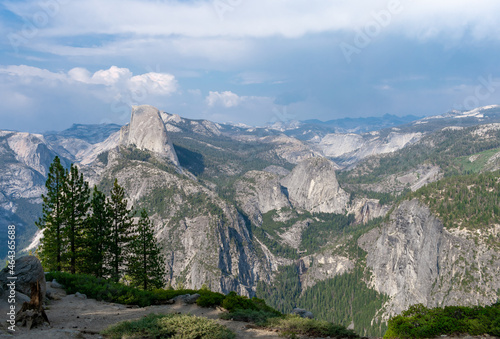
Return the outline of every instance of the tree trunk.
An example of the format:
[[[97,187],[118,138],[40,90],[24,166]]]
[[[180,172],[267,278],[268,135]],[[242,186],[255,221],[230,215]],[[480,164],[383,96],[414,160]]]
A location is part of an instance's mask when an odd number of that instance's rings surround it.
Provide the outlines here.
[[[21,309],[16,316],[16,323],[21,321],[21,326],[26,326],[30,329],[39,325],[41,325],[45,322],[50,323],[42,305],[43,299],[39,281],[34,283],[31,283],[31,298],[29,303],[27,302],[24,303]]]

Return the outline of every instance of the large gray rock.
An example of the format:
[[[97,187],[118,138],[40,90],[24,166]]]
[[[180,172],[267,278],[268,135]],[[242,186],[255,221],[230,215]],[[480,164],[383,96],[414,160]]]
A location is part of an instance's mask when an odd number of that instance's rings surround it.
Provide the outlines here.
[[[455,305],[483,305],[495,302],[500,285],[500,261],[497,251],[480,238],[478,232],[461,229],[446,229],[438,218],[433,215],[428,207],[415,199],[410,201],[403,201],[392,213],[388,222],[360,237],[358,244],[367,252],[366,263],[373,273],[371,284],[376,290],[389,296],[390,300],[384,306],[386,318],[393,314],[397,314],[414,304],[421,303],[428,307]],[[481,230],[486,236],[491,232],[498,232],[498,226],[492,224],[489,228],[485,227]]]
[[[171,141],[167,134],[167,131],[158,109],[149,105],[133,106],[130,124],[121,128],[120,138],[120,142],[127,146],[133,145],[139,149],[151,151],[165,157],[179,167],[179,162]]]
[[[340,187],[336,178],[335,169],[335,164],[326,158],[317,157],[306,160],[298,164],[289,175],[282,179],[281,184],[286,187],[289,199],[294,207],[303,208],[311,212],[340,213],[346,209],[349,199],[349,195]]]
[[[16,291],[20,292],[28,296],[31,296],[31,289],[30,284],[39,281],[43,297],[45,297],[46,289],[46,284],[45,275],[40,261],[35,256],[26,256],[20,258],[15,261],[15,267],[14,271],[17,278],[15,281]],[[11,280],[7,279],[10,277],[9,268],[7,267],[0,272],[0,287],[5,290],[7,290],[7,285]]]

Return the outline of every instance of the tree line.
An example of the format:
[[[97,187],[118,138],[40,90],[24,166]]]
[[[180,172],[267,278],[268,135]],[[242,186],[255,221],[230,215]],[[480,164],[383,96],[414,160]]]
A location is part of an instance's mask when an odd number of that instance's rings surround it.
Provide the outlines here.
[[[68,170],[62,166],[59,157],[56,157],[50,167],[46,183],[47,193],[42,195],[43,203],[42,216],[36,224],[44,232],[37,253],[45,269],[51,271],[64,271],[74,273],[89,274],[99,278],[109,278],[117,282],[126,275],[131,285],[147,290],[164,286],[165,260],[155,239],[152,224],[145,209],[141,210],[139,218],[133,218],[138,212],[127,207],[128,203],[124,190],[115,179],[108,197],[95,186],[92,191],[74,163]]]

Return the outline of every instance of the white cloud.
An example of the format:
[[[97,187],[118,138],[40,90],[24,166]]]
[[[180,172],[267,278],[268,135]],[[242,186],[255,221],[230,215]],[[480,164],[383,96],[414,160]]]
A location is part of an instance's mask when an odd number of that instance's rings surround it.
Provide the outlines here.
[[[66,79],[66,75],[63,73],[52,72],[48,70],[30,66],[24,65],[12,65],[4,67],[0,67],[0,74],[6,75],[12,77],[17,77],[25,81],[29,81],[34,78],[38,78],[43,79],[49,81],[62,81]]]
[[[177,82],[174,76],[170,74],[159,73],[153,72],[135,76],[130,79],[130,89],[134,91],[142,91],[146,90],[154,94],[163,95],[168,95],[176,92],[177,88]]]
[[[178,84],[176,78],[169,73],[151,72],[135,75],[127,68],[120,68],[115,66],[92,73],[86,69],[78,67],[65,72],[52,72],[48,70],[24,65],[11,65],[9,66],[0,66],[0,116],[2,121],[17,124],[9,127],[5,125],[0,128],[25,129],[16,127],[18,123],[23,126],[32,126],[36,131],[50,130],[67,127],[74,122],[88,123],[105,120],[126,123],[129,117],[131,106],[139,104],[151,104],[160,106],[166,103],[171,95],[178,92]],[[43,118],[47,113],[57,118],[47,119]],[[18,112],[14,117],[11,112]]]
[[[122,92],[135,92],[140,91],[157,95],[169,95],[175,93],[178,87],[177,81],[173,75],[165,73],[151,72],[134,76],[132,72],[127,68],[120,68],[116,66],[112,66],[108,69],[104,70],[99,70],[92,74],[86,69],[78,67],[72,69],[66,73],[60,72],[52,72],[48,70],[30,66],[22,65],[12,65],[4,67],[0,67],[0,75],[6,75],[11,77],[15,77],[20,81],[28,81],[31,79],[37,78],[43,81],[56,82],[62,82],[68,85],[74,85],[80,83],[89,85],[89,88],[98,85],[104,85],[109,92],[113,92],[118,95],[127,95]]]
[[[206,101],[207,105],[211,107],[219,105],[227,108],[234,107],[238,106],[246,97],[241,97],[236,94],[231,92],[232,91],[216,92],[210,91],[208,96],[206,97]]]
[[[90,83],[107,85],[108,86],[112,86],[118,83],[123,83],[130,80],[132,77],[132,73],[129,69],[125,68],[120,68],[116,66],[113,66],[106,70],[100,70],[94,73],[91,79],[90,78]]]
[[[362,27],[373,18],[372,13],[386,10],[394,3],[399,3],[402,11],[391,19],[391,25],[387,28],[394,32],[433,36],[432,32],[462,32],[467,29],[477,38],[491,37],[498,39],[498,22],[500,18],[500,3],[495,0],[480,0],[471,5],[470,0],[421,0],[417,1],[403,0],[368,0],[346,1],[318,0],[263,0],[227,1],[228,6],[221,9],[214,5],[221,1],[154,1],[132,0],[83,0],[66,2],[60,5],[57,10],[49,13],[47,23],[38,28],[37,35],[48,37],[72,36],[92,34],[127,35],[142,37],[161,36],[165,37],[178,36],[199,38],[234,37],[238,38],[283,36],[290,38],[296,38],[312,33],[349,30]],[[31,22],[41,10],[35,0],[5,2],[6,8]]]

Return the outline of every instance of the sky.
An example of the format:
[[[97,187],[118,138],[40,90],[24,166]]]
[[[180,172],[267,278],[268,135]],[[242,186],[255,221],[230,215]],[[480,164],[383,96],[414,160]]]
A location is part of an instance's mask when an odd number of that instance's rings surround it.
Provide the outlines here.
[[[476,107],[500,103],[500,0],[490,0],[275,0],[1,0],[0,5],[0,130],[39,132],[68,129],[73,123],[128,123],[132,105],[151,104],[164,111],[188,118],[258,125],[278,121],[314,119],[327,120],[349,117],[381,116],[385,114],[426,116],[441,114],[454,109],[469,110]]]

